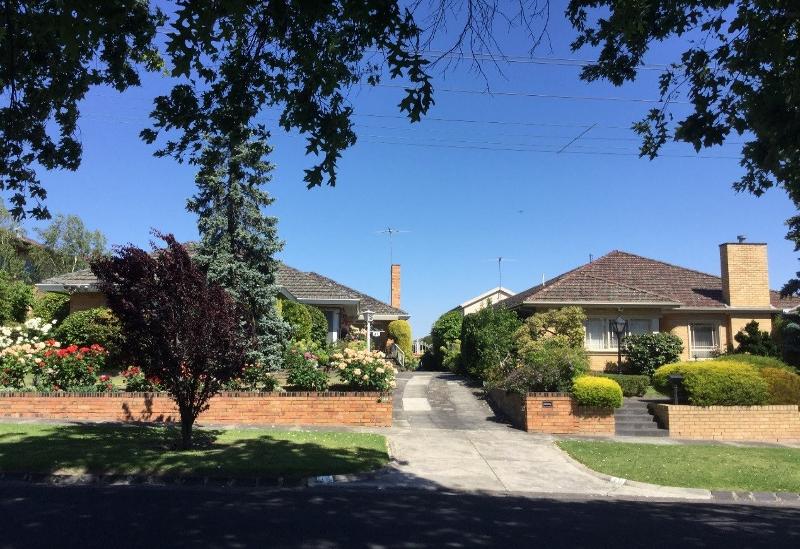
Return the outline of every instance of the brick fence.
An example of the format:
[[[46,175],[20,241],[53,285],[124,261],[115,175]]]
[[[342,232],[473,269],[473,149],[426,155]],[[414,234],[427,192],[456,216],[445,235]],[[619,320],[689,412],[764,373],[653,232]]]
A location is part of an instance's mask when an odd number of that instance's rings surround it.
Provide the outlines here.
[[[580,406],[568,393],[529,393],[525,396],[498,390],[491,390],[488,396],[494,403],[516,426],[529,432],[535,432],[555,434],[580,434],[613,435],[615,430],[614,410],[610,408],[597,408]]]
[[[800,408],[796,405],[734,406],[710,406],[706,407],[683,405],[652,404],[651,408],[661,424],[669,429],[670,438],[689,439],[743,441],[787,442],[800,442]]]
[[[198,423],[215,424],[367,426],[377,427],[392,426],[392,395],[373,392],[299,392],[295,393],[225,393],[212,397],[209,408],[198,417]],[[176,404],[165,393],[0,393],[0,418],[54,419],[63,420],[144,422],[178,422],[180,418]]]

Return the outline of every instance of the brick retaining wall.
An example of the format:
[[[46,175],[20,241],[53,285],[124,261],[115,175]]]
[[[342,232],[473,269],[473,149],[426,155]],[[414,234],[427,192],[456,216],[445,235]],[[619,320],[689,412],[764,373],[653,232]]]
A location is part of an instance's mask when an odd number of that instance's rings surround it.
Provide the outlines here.
[[[743,441],[786,442],[800,442],[800,408],[796,405],[736,406],[712,406],[706,407],[683,405],[653,404],[652,409],[663,425],[669,428],[670,438],[689,439]]]
[[[392,395],[369,392],[338,392],[310,393],[224,393],[211,398],[209,409],[200,415],[198,423],[216,424],[370,426],[375,427],[392,426]],[[176,404],[165,393],[105,393],[87,394],[65,393],[0,393],[0,418],[17,418],[96,421],[178,422],[180,418]]]
[[[615,430],[614,410],[610,408],[581,407],[568,393],[528,393],[523,400],[522,395],[495,390],[490,392],[489,397],[502,412],[511,419],[514,425],[529,432],[536,432],[554,434],[580,434],[613,435]]]

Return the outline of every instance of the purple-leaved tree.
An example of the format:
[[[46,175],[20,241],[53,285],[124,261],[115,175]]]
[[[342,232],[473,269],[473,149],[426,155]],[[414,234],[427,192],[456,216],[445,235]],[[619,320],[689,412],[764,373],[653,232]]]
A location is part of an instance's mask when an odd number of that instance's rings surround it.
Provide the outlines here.
[[[192,428],[199,414],[207,408],[210,399],[221,390],[223,384],[241,372],[245,362],[245,345],[241,337],[240,322],[243,316],[236,303],[222,287],[208,282],[205,273],[193,263],[186,249],[171,234],[153,233],[167,244],[162,250],[153,245],[153,254],[131,245],[116,248],[114,256],[101,258],[92,263],[92,270],[100,280],[100,289],[106,294],[109,306],[122,322],[132,354],[146,375],[157,377],[179,407],[183,449],[192,446]]]

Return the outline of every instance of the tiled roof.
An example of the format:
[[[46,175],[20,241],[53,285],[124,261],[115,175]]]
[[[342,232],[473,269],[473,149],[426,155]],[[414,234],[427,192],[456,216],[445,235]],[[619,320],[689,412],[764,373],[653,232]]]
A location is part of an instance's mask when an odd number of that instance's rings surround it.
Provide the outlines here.
[[[647,303],[672,304],[684,307],[701,307],[724,308],[725,304],[722,298],[722,285],[720,277],[681,267],[621,251],[613,251],[596,260],[522,292],[502,302],[503,306],[513,308],[525,303],[543,302],[574,303],[594,302],[611,303]],[[781,298],[778,292],[771,291],[772,306],[781,309],[797,306],[800,302],[799,298]]]
[[[365,310],[369,309],[380,315],[389,315],[408,316],[406,312],[337,282],[331,279],[313,272],[304,272],[280,263],[275,282],[299,299],[316,300],[322,301],[329,300],[356,300],[360,302],[360,309]],[[40,286],[58,286],[83,288],[89,291],[96,290],[97,277],[89,270],[85,269],[50,278],[41,282]]]

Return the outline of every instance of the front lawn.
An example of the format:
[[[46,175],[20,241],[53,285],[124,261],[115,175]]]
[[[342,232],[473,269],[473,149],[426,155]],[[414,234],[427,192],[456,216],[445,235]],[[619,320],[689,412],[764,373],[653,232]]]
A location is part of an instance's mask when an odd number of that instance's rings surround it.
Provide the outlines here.
[[[800,449],[752,447],[736,447],[717,445],[671,445],[581,441],[560,441],[558,445],[575,459],[594,470],[618,477],[660,485],[726,490],[778,492],[800,492]]]
[[[379,435],[341,432],[316,432],[257,429],[225,430],[195,429],[196,449],[188,452],[176,450],[180,435],[178,427],[127,425],[70,425],[0,424],[0,472],[124,474],[178,476],[245,477],[303,477],[327,474],[342,474],[376,469],[386,464],[388,457],[385,438]]]

